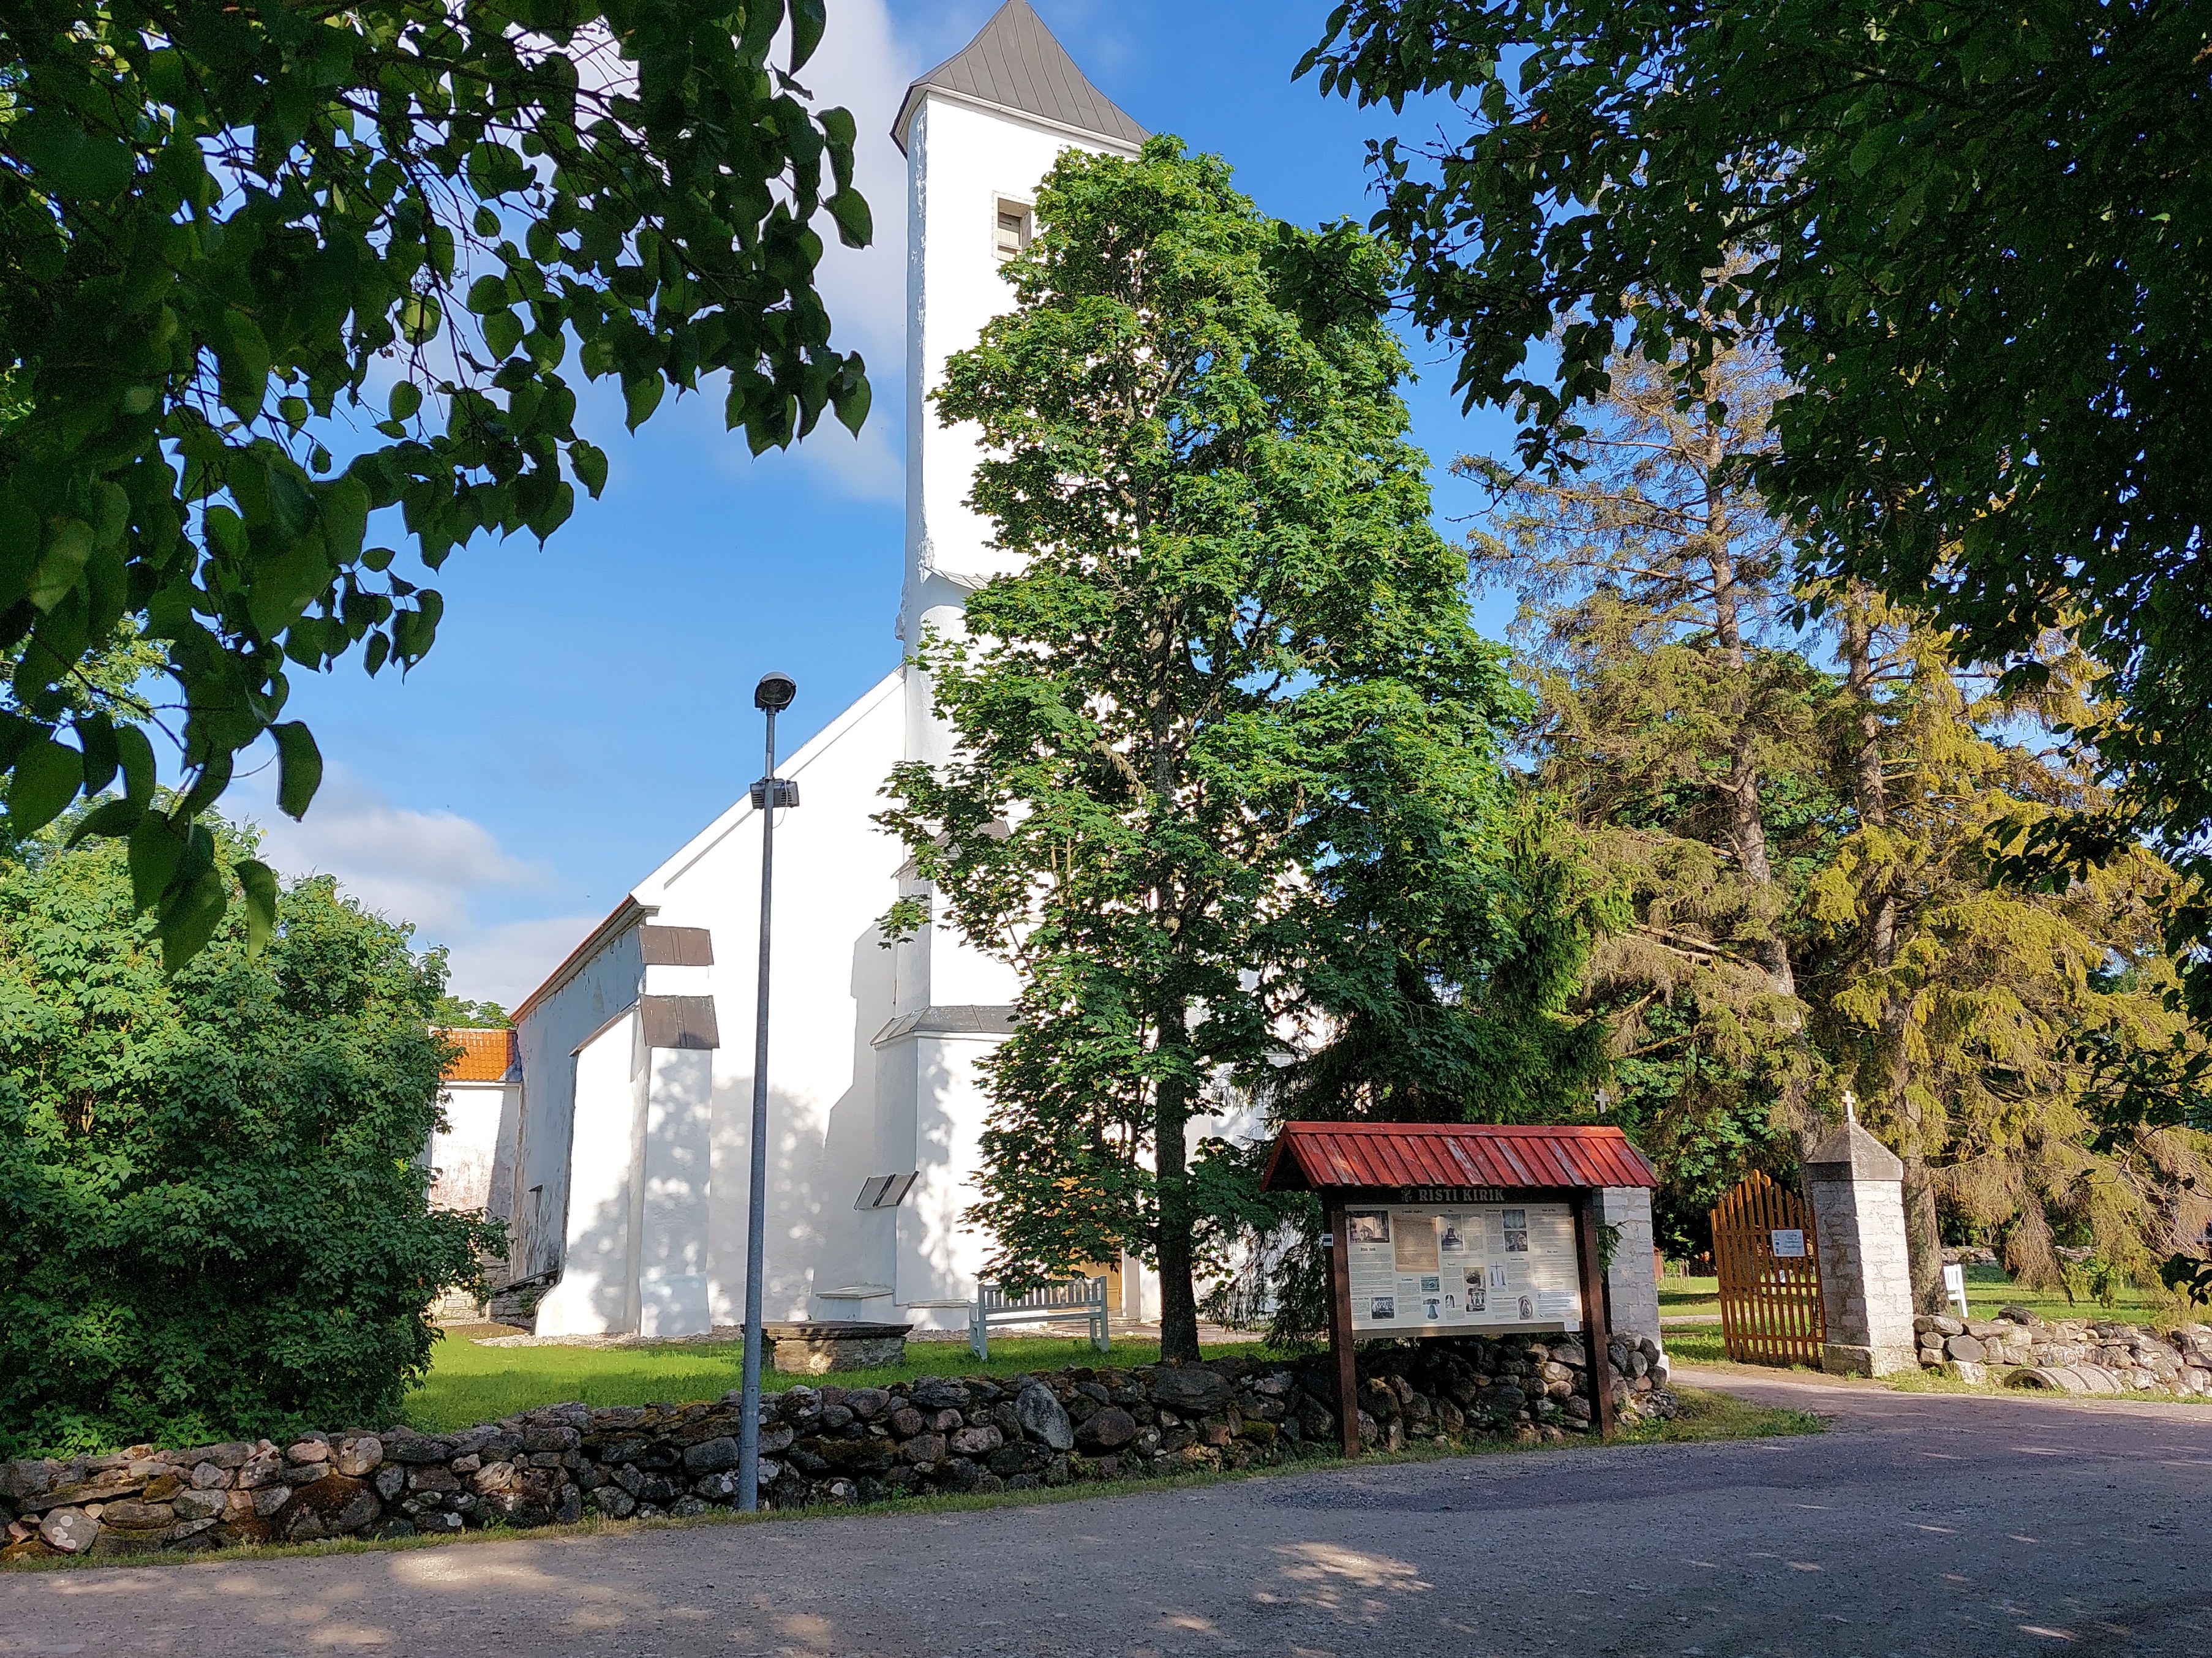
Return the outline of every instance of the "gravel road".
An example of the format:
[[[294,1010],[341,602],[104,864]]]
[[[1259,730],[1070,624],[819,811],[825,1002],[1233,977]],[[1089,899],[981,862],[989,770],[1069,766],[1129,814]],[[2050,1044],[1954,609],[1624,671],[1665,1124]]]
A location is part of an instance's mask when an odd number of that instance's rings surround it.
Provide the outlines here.
[[[2212,1654],[2212,1407],[1900,1394],[1874,1388],[1728,1376],[1733,1392],[1829,1416],[1830,1433],[1772,1441],[1526,1453],[1249,1479],[1206,1488],[922,1517],[827,1518],[589,1537],[539,1538],[321,1558],[0,1575],[0,1653],[250,1658],[359,1649],[512,1658],[619,1652],[626,1658],[702,1654],[1141,1658],[1224,1654],[1395,1658],[1401,1655],[1753,1655]]]

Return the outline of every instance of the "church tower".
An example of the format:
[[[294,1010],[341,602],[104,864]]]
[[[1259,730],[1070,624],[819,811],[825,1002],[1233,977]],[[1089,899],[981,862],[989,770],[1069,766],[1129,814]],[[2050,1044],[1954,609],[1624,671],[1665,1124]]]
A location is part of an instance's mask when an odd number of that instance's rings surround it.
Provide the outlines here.
[[[1011,308],[1014,294],[1000,267],[1026,246],[1035,229],[1035,199],[1042,178],[1067,148],[1134,156],[1148,134],[1090,83],[1025,0],[1010,0],[964,49],[910,85],[890,132],[908,159],[907,524],[900,638],[911,649],[927,623],[957,628],[967,593],[1011,565],[990,544],[991,525],[965,506],[979,452],[975,428],[940,427],[929,396],[941,385],[949,356],[975,343],[986,323]],[[909,756],[942,758],[941,739],[928,731],[927,687],[916,686]]]
[[[961,1327],[988,1244],[965,1218],[978,1200],[979,1139],[990,1108],[975,1066],[1010,1032],[1016,977],[940,924],[887,952],[878,923],[896,896],[927,897],[902,845],[873,823],[884,780],[901,759],[943,762],[951,747],[923,675],[896,667],[782,762],[806,802],[778,835],[763,1283],[772,1318]],[[738,1320],[747,1272],[753,1043],[758,932],[762,815],[744,793],[645,878],[515,1011],[522,1096],[495,1150],[508,1175],[492,1206],[514,1224],[514,1278],[541,1287],[539,1334],[695,1334]],[[1011,0],[965,49],[912,83],[891,129],[908,163],[908,513],[899,636],[910,650],[927,625],[957,633],[969,594],[1008,565],[987,523],[965,506],[979,452],[975,431],[940,428],[929,399],[950,358],[1013,302],[1001,268],[1033,236],[1039,182],[1066,149],[1134,155],[1147,135],[1093,88],[1024,0]],[[1123,1264],[1123,1310],[1139,1310],[1142,1278]]]
[[[949,356],[974,344],[987,322],[1012,307],[1014,292],[1000,270],[1035,234],[1037,187],[1061,153],[1070,149],[1134,156],[1148,134],[1093,87],[1025,0],[1009,0],[967,46],[910,85],[890,131],[908,160],[907,524],[899,639],[911,651],[927,628],[957,634],[968,594],[1014,563],[991,543],[992,525],[966,505],[980,449],[974,427],[942,427],[929,396],[942,384]],[[876,1257],[903,1308],[971,1296],[975,1260],[946,1274],[948,1220],[972,1202],[983,1102],[974,1080],[974,1062],[1008,1031],[1017,985],[1012,971],[968,947],[949,926],[933,925],[896,952],[894,1020],[877,1037],[878,1107],[885,1143],[904,1142],[909,1101],[922,1185],[899,1215],[895,1260]],[[904,757],[939,762],[950,756],[950,732],[933,714],[927,677],[906,670]],[[933,1277],[945,1280],[928,1296],[910,1286]],[[908,878],[901,891],[927,899],[926,888]]]

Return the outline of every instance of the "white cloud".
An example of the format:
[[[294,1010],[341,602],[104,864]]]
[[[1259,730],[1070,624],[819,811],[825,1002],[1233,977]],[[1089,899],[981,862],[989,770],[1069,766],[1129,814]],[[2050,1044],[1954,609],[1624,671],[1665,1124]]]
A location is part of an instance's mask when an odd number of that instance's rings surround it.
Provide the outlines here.
[[[471,1000],[492,999],[510,1011],[541,983],[605,918],[596,914],[520,920],[493,925],[449,947],[450,979],[453,993]]]
[[[273,765],[240,779],[229,805],[261,828],[263,859],[289,879],[324,873],[336,877],[342,892],[390,920],[415,923],[418,950],[444,944],[450,951],[452,991],[458,995],[512,1005],[535,987],[597,923],[599,916],[561,916],[495,923],[480,920],[477,906],[489,893],[545,890],[553,881],[549,865],[514,857],[484,826],[457,813],[403,807],[343,767],[332,766],[304,821],[294,822],[275,807]]]
[[[928,65],[896,39],[884,0],[842,0],[830,8],[823,44],[799,77],[816,95],[817,107],[843,106],[853,113],[856,125],[854,185],[871,206],[875,234],[867,249],[849,249],[828,234],[819,285],[842,342],[863,352],[873,374],[887,377],[902,373],[906,322],[907,179],[905,161],[889,136],[890,125],[909,82]]]

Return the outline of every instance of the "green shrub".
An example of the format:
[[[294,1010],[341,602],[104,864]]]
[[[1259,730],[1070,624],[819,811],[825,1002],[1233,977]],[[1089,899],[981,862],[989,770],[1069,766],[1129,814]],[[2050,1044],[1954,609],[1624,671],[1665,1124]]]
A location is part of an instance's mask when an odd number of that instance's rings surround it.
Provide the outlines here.
[[[98,1449],[143,1440],[173,1444],[394,1421],[404,1390],[425,1374],[433,1333],[424,1308],[441,1289],[476,1278],[477,1249],[500,1247],[499,1228],[480,1217],[430,1212],[423,1151],[437,1122],[441,1048],[426,1025],[443,989],[441,964],[410,953],[410,929],[366,914],[325,878],[297,883],[282,896],[277,931],[258,957],[249,954],[238,904],[204,952],[165,978],[149,917],[133,916],[131,873],[118,843],[38,849],[0,864],[0,1455]]]

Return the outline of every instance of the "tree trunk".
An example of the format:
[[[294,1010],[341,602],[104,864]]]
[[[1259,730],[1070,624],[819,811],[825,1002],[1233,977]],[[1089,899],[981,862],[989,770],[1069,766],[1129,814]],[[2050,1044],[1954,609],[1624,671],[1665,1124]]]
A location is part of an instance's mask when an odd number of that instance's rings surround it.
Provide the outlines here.
[[[1907,1011],[1902,1000],[1886,993],[1878,1020],[1875,1071],[1883,1104],[1902,1127],[1903,1198],[1913,1302],[1920,1312],[1940,1312],[1945,1305],[1940,1232],[1920,1108],[1911,1091],[1910,1066],[1903,1039]],[[1842,640],[1848,691],[1857,707],[1858,742],[1854,756],[1854,805],[1863,825],[1885,828],[1889,820],[1881,749],[1881,721],[1875,700],[1875,663],[1870,592],[1856,583],[1847,593],[1842,613]],[[1896,960],[1899,906],[1893,882],[1886,874],[1869,897],[1868,944],[1869,963],[1876,972],[1887,973]]]
[[[1155,1086],[1153,1134],[1158,1217],[1158,1254],[1161,1296],[1161,1358],[1194,1363],[1200,1357],[1193,1267],[1194,1212],[1187,1170],[1187,1127],[1192,1103],[1187,1075],[1163,1075]],[[1175,817],[1182,765],[1172,737],[1178,670],[1178,629],[1171,609],[1162,616],[1151,640],[1155,676],[1148,712],[1151,740],[1150,784],[1155,826]],[[1156,1006],[1158,1052],[1188,1048],[1188,1007],[1182,994],[1164,990]],[[1178,948],[1182,942],[1175,921],[1182,896],[1174,878],[1164,871],[1152,886],[1156,918]]]
[[[1182,1078],[1163,1078],[1155,1090],[1154,1139],[1158,1200],[1158,1255],[1161,1299],[1161,1358],[1194,1363],[1200,1357],[1193,1270],[1193,1239],[1195,1220],[1189,1192],[1186,1158],[1187,1128],[1190,1112],[1188,1082]],[[1160,1012],[1162,1048],[1167,1047],[1182,1029],[1185,1012],[1180,997],[1166,998]]]
[[[1711,574],[1716,641],[1733,682],[1730,693],[1729,774],[1723,786],[1732,848],[1746,879],[1759,887],[1771,888],[1774,878],[1762,814],[1751,714],[1742,680],[1747,663],[1742,636],[1735,564],[1730,550],[1727,494],[1716,476],[1723,456],[1721,438],[1716,434],[1707,471],[1705,526],[1706,555]],[[1784,940],[1776,927],[1761,945],[1771,987],[1778,996],[1795,997],[1794,974]]]

